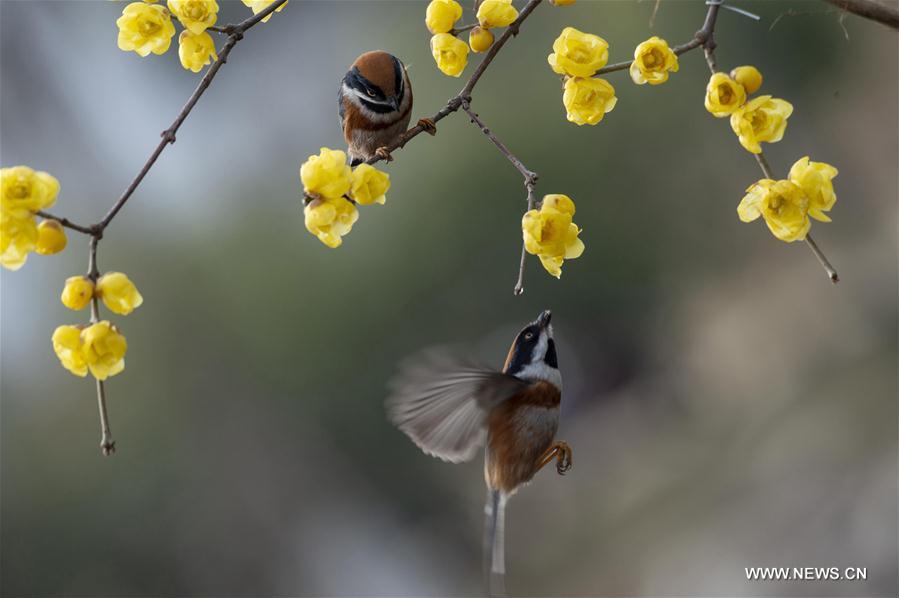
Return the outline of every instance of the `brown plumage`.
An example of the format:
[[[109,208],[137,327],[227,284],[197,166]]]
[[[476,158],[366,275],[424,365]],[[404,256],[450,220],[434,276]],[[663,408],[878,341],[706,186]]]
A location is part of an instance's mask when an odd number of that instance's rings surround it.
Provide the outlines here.
[[[563,474],[571,467],[571,450],[566,443],[553,441],[558,427],[561,384],[549,312],[545,311],[519,333],[512,345],[501,372],[450,357],[446,353],[431,352],[416,360],[407,363],[392,384],[392,394],[387,403],[388,417],[426,453],[451,462],[469,461],[485,443],[485,479],[488,487],[487,522],[485,528],[485,558],[491,593],[503,594],[504,564],[503,526],[505,501],[547,464],[555,460],[558,473]]]
[[[377,155],[383,158],[389,158],[388,147],[398,141],[407,129],[410,120],[413,101],[411,83],[403,63],[391,54],[381,51],[371,51],[363,54],[356,59],[342,80],[338,96],[338,107],[343,131],[351,161],[355,164],[372,158]]]

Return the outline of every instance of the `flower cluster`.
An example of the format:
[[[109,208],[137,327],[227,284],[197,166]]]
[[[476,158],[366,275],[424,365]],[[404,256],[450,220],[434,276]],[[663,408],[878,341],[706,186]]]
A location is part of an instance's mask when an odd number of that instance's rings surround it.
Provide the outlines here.
[[[354,169],[347,165],[346,155],[343,151],[321,148],[320,153],[309,157],[300,167],[300,177],[303,184],[307,203],[304,209],[306,229],[328,247],[335,248],[342,244],[342,237],[348,234],[358,218],[357,205],[384,204],[390,186],[389,175],[365,163],[358,165]]]
[[[95,302],[92,323],[81,325],[64,325],[57,327],[52,336],[53,348],[63,367],[75,375],[83,377],[89,372],[99,380],[103,380],[124,370],[124,358],[127,348],[126,339],[113,324],[106,320],[97,321],[99,299],[111,312],[121,315],[128,315],[144,302],[134,283],[125,274],[118,272],[108,272],[95,280],[90,276],[75,276],[67,279],[61,297],[61,302],[69,309],[80,310]]]
[[[839,174],[836,168],[826,163],[811,162],[807,156],[800,159],[792,166],[787,179],[783,180],[762,179],[748,188],[747,193],[737,208],[739,218],[744,222],[754,221],[761,216],[774,236],[783,241],[788,242],[805,239],[811,225],[810,217],[822,222],[832,221],[825,213],[831,209],[837,200],[831,180]]]
[[[118,47],[124,51],[133,51],[142,57],[152,54],[162,55],[169,50],[175,31],[172,16],[185,27],[179,36],[179,58],[183,67],[196,73],[205,66],[218,59],[214,42],[207,29],[216,23],[219,6],[217,0],[168,0],[167,7],[152,2],[156,0],[146,0],[129,3],[116,22],[118,29]],[[275,0],[242,0],[256,15]],[[281,11],[286,4],[277,7],[276,12]],[[271,18],[271,13],[263,21]]]
[[[761,153],[761,142],[774,143],[782,140],[787,124],[787,120],[794,110],[791,103],[765,94],[749,100],[748,96],[760,89],[762,82],[762,74],[754,66],[741,66],[731,71],[730,75],[720,72],[712,74],[706,89],[705,107],[713,115],[720,118],[730,116],[731,127],[743,147],[748,151],[755,154]]]
[[[579,125],[596,125],[615,107],[617,100],[614,87],[606,80],[594,76],[608,63],[609,45],[602,37],[567,26],[553,43],[553,53],[548,56],[548,62],[553,71],[563,76],[563,102],[569,121]],[[670,73],[679,69],[677,57],[665,40],[655,36],[637,45],[629,70],[632,80],[637,84],[659,85],[667,81]]]
[[[486,52],[492,45],[495,38],[493,29],[507,27],[518,19],[518,11],[512,5],[512,0],[484,0],[478,4],[476,16],[479,25],[462,27],[458,29],[454,26],[463,15],[463,7],[455,0],[431,0],[426,9],[425,23],[432,36],[430,44],[432,54],[439,69],[448,76],[459,77],[467,65],[469,49],[476,53]],[[469,39],[467,44],[455,36],[470,28]],[[571,4],[575,0],[561,0],[556,4]]]
[[[42,255],[51,255],[61,251],[67,246],[67,238],[60,223],[52,220],[45,220],[38,224],[34,213],[54,204],[61,188],[57,179],[48,173],[34,170],[24,165],[0,169],[0,264],[10,270],[17,270],[23,266],[30,252],[35,252]]]
[[[553,44],[553,53],[548,56],[548,62],[553,71],[564,76],[563,103],[566,109],[568,120],[579,125],[587,124],[594,125],[601,121],[606,113],[610,112],[617,103],[614,87],[605,79],[593,78],[594,74],[608,63],[608,43],[601,37],[580,31],[572,27],[566,27]]]
[[[563,260],[578,258],[583,253],[585,246],[578,236],[581,231],[573,221],[575,210],[575,204],[568,196],[560,194],[545,195],[538,208],[525,213],[522,220],[522,228],[525,248],[528,253],[538,256],[544,268],[553,276],[560,279]]]

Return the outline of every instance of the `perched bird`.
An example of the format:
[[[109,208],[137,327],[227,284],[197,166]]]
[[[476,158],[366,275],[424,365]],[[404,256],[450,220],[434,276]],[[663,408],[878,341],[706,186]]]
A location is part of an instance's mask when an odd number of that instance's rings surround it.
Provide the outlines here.
[[[552,314],[547,309],[521,330],[512,344],[502,371],[458,360],[443,353],[431,352],[406,363],[392,383],[387,405],[388,418],[426,453],[451,462],[469,461],[486,441],[485,474],[488,491],[485,532],[485,570],[491,594],[504,594],[504,510],[507,499],[546,465],[554,460],[559,474],[567,473],[572,463],[572,452],[567,443],[554,440],[558,425],[562,383],[550,319]]]
[[[339,113],[351,163],[355,165],[375,157],[390,161],[389,146],[401,139],[409,124],[413,102],[412,90],[407,70],[401,61],[391,54],[381,51],[370,51],[359,56],[343,78],[338,95]],[[437,131],[434,122],[429,119],[421,119],[418,124],[432,135]]]

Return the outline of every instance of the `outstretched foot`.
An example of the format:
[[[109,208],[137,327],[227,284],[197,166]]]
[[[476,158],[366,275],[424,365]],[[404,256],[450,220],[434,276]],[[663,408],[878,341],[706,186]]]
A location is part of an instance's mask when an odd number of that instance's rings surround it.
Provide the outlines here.
[[[421,118],[417,124],[426,132],[433,136],[436,135],[437,131],[436,124],[432,119],[428,118]]]
[[[386,146],[383,146],[376,149],[375,154],[378,158],[386,162],[390,162],[393,160],[392,156],[390,152]]]
[[[565,442],[561,441],[557,441],[548,449],[541,458],[538,468],[538,470],[542,468],[553,460],[556,459],[556,468],[559,475],[564,475],[571,469],[573,460],[573,452],[570,446]]]

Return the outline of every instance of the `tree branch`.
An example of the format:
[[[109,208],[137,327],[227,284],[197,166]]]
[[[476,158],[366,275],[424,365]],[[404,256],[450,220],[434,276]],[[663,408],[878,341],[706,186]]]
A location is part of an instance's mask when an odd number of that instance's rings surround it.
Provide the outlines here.
[[[96,225],[86,226],[77,224],[67,218],[59,217],[44,211],[40,210],[35,212],[35,214],[49,220],[54,220],[63,226],[84,234],[91,235],[95,232],[94,227]]]
[[[461,104],[463,110],[471,117],[471,122],[477,126],[481,131],[498,149],[512,164],[522,175],[525,180],[525,184],[535,184],[538,177],[536,173],[528,169],[508,148],[501,140],[499,140],[474,111],[471,110],[469,102],[463,99]]]
[[[899,8],[887,5],[874,0],[823,0],[841,9],[867,19],[875,21],[894,29],[899,29]]]
[[[707,62],[716,45],[714,41],[714,30],[716,23],[718,14],[721,4],[711,3],[708,8],[704,22],[701,28],[695,33],[693,38],[687,42],[671,48],[675,55],[679,56],[697,48],[702,47],[705,49]],[[629,69],[634,60],[632,60],[615,63],[607,66],[597,71],[593,77],[596,77],[613,72]],[[709,64],[711,71],[715,72],[714,57]]]
[[[103,218],[96,226],[101,232],[105,229],[134,193],[167,145],[175,143],[176,133],[199,99],[209,86],[221,67],[227,60],[229,54],[238,41],[242,39],[244,33],[287,2],[287,0],[276,0],[273,3],[257,14],[235,25],[229,25],[215,30],[228,34],[228,39],[220,50],[218,58],[210,67],[170,127],[161,133],[162,139],[127,188]]]
[[[520,26],[542,0],[530,0],[520,13],[518,17],[503,33],[495,42],[485,55],[482,61],[458,94],[449,100],[445,106],[432,116],[429,120],[436,123],[451,114],[458,111],[462,105],[462,100],[470,101],[472,93],[480,78],[506,43],[519,32]],[[406,143],[426,130],[424,126],[419,124],[407,130],[396,142],[387,146],[388,154],[403,147]],[[369,164],[376,163],[384,159],[374,155],[365,162]]]

